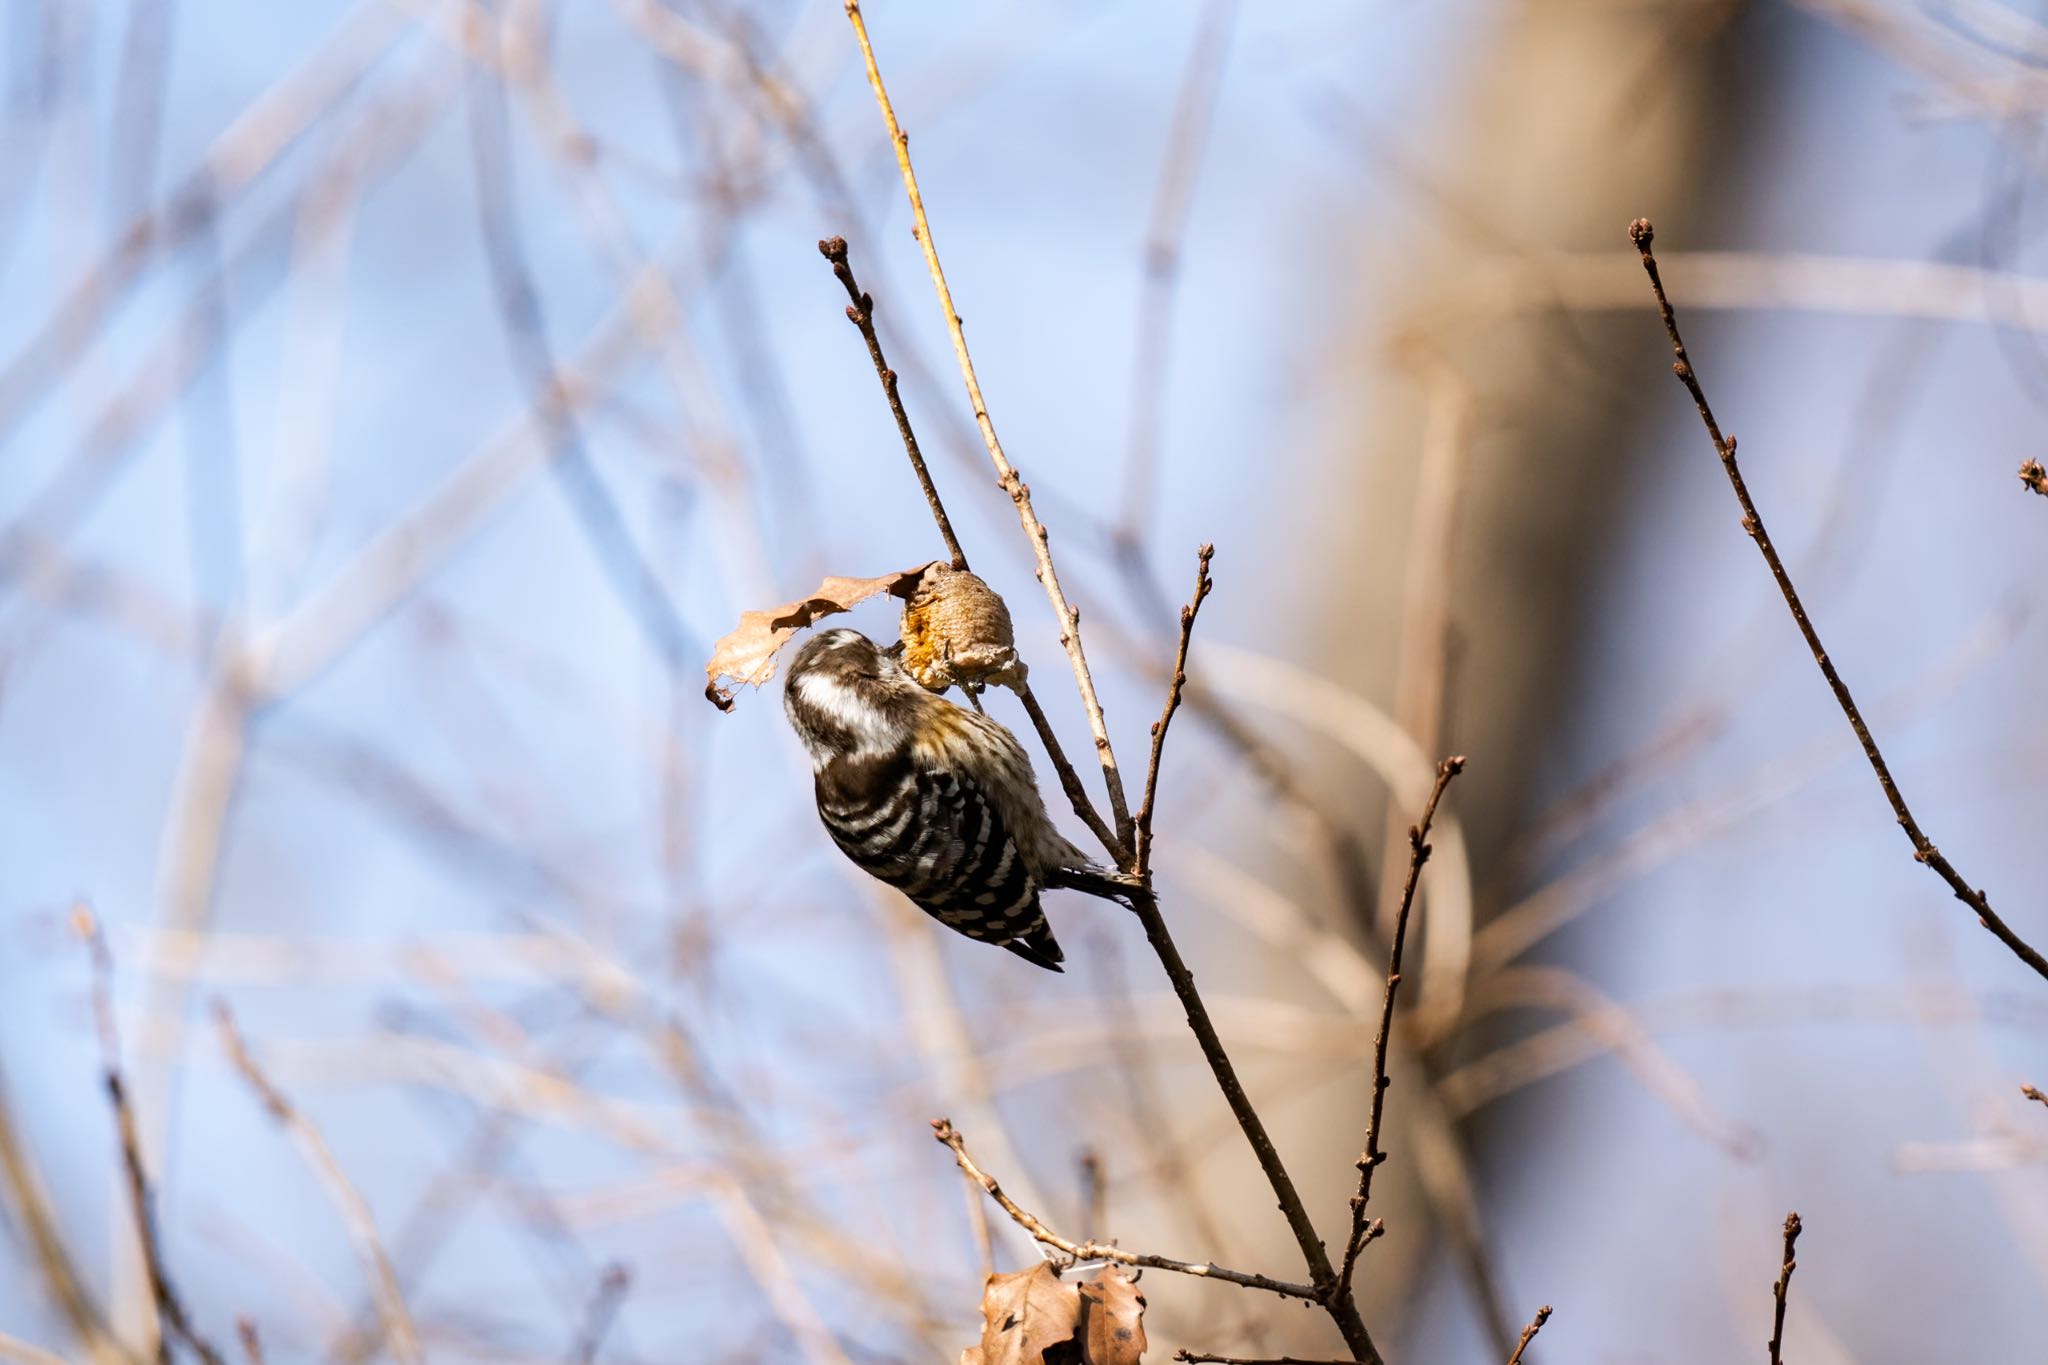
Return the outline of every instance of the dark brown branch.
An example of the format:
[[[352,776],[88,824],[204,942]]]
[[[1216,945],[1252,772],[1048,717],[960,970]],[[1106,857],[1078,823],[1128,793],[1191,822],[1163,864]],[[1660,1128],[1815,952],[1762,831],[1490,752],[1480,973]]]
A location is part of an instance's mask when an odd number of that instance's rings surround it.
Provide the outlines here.
[[[1344,1292],[1303,1202],[1259,1114],[1246,1093],[1160,911],[1156,896],[1139,887],[1128,897],[1179,1000],[1188,1023],[1224,1097],[1254,1153],[1310,1271],[1316,1301],[1322,1303],[1356,1358],[1370,1365],[1380,1365],[1381,1359],[1352,1297]]]
[[[1126,848],[1092,804],[1076,770],[1065,754],[1056,733],[1027,682],[1020,683],[1014,688],[1043,744],[1075,813],[1088,827],[1114,862],[1121,866],[1129,856]]]
[[[887,364],[873,322],[873,298],[859,288],[848,263],[848,245],[843,237],[835,236],[817,244],[852,301],[845,314],[861,332],[910,461],[940,533],[948,548],[954,570],[966,571],[969,567],[966,555],[953,530],[900,397],[897,373]]]
[[[1798,1212],[1789,1212],[1783,1226],[1783,1260],[1780,1274],[1774,1286],[1774,1329],[1768,1345],[1770,1365],[1782,1365],[1782,1340],[1790,1280],[1796,1267],[1795,1244],[1802,1230],[1802,1223]]]
[[[1435,781],[1417,824],[1409,830],[1410,860],[1393,930],[1381,1015],[1374,1045],[1374,1067],[1369,1115],[1363,1151],[1357,1162],[1358,1188],[1350,1202],[1351,1226],[1339,1279],[1340,1292],[1348,1295],[1357,1258],[1364,1245],[1377,1235],[1377,1224],[1368,1220],[1367,1212],[1375,1170],[1387,1158],[1380,1146],[1384,1113],[1384,1096],[1389,1085],[1388,1056],[1408,925],[1422,870],[1433,851],[1427,839],[1438,805],[1449,783],[1463,770],[1465,758],[1451,755],[1440,762]]]
[[[980,1169],[966,1150],[963,1137],[945,1118],[931,1121],[936,1139],[951,1149],[962,1172],[982,1186],[1007,1215],[1036,1240],[1063,1253],[1075,1261],[1108,1260],[1131,1266],[1165,1270],[1221,1281],[1316,1303],[1322,1298],[1315,1287],[1275,1279],[1263,1275],[1226,1269],[1210,1263],[1197,1263],[1149,1254],[1134,1253],[1116,1246],[1090,1241],[1077,1243],[1057,1233],[1013,1201],[994,1178]]]
[[[1199,546],[1196,584],[1189,604],[1181,608],[1179,633],[1176,656],[1161,717],[1151,728],[1151,749],[1141,802],[1134,818],[1133,874],[1142,879],[1148,876],[1157,788],[1164,745],[1171,722],[1180,705],[1187,678],[1186,669],[1193,628],[1201,606],[1213,587],[1209,569],[1214,552],[1213,543]]]
[[[1653,228],[1647,219],[1637,219],[1630,225],[1630,236],[1639,251],[1674,352],[1674,372],[1691,395],[1741,507],[1743,528],[1753,538],[1820,670],[1855,733],[1898,822],[1913,845],[1915,860],[1930,866],[1948,885],[1956,897],[1976,913],[1981,924],[2040,976],[2048,980],[2048,959],[2025,942],[1993,911],[1984,892],[1969,885],[1921,829],[1907,805],[1868,726],[1823,645],[1754,504],[1737,464],[1735,438],[1722,434],[1687,353],[1652,250]]]
[[[171,1365],[171,1339],[180,1340],[207,1365],[224,1365],[221,1355],[196,1330],[170,1279],[162,1251],[155,1218],[153,1198],[142,1153],[138,1125],[123,1077],[118,1033],[111,998],[112,959],[94,916],[82,907],[73,916],[73,927],[88,944],[93,968],[92,1003],[103,1058],[103,1080],[115,1118],[119,1151],[147,1284],[161,1323],[153,1353],[158,1365]]]
[[[1516,1348],[1506,1365],[1521,1365],[1525,1351],[1547,1322],[1553,1311],[1550,1305],[1545,1305],[1540,1308],[1535,1316],[1523,1330]]]
[[[2020,466],[2019,477],[2024,485],[2039,495],[2048,496],[2048,470],[2039,461],[2030,458]]]

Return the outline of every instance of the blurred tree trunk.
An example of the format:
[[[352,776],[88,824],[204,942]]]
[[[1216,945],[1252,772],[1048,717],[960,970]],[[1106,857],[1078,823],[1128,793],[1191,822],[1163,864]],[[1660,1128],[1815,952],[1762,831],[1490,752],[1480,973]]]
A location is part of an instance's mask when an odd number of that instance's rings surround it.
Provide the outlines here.
[[[1645,349],[1646,320],[1547,308],[1476,317],[1469,309],[1475,263],[1560,251],[1602,251],[1632,261],[1626,224],[1644,214],[1687,243],[1706,236],[1707,190],[1733,158],[1751,102],[1730,86],[1759,67],[1744,61],[1740,3],[1629,5],[1522,0],[1485,28],[1490,46],[1466,68],[1464,98],[1445,101],[1441,128],[1384,130],[1376,155],[1409,183],[1422,213],[1411,236],[1373,242],[1371,297],[1398,301],[1377,311],[1340,374],[1366,394],[1356,429],[1332,435],[1352,453],[1328,466],[1354,471],[1354,483],[1331,496],[1330,579],[1349,595],[1318,615],[1348,623],[1341,632],[1303,627],[1295,637],[1324,643],[1315,671],[1361,691],[1399,720],[1427,754],[1467,753],[1472,767],[1456,791],[1484,923],[1496,875],[1547,759],[1560,744],[1593,591],[1630,500],[1643,404],[1667,398],[1662,352]],[[1419,1307],[1431,1250],[1413,1230],[1459,1204],[1453,1152],[1416,1150],[1431,1139],[1414,1128],[1425,1080],[1403,1076],[1389,1095],[1395,1160],[1374,1201],[1391,1230],[1362,1271],[1374,1324],[1392,1324]],[[1322,777],[1327,787],[1355,794],[1367,848],[1384,851],[1377,914],[1384,931],[1405,865],[1408,808],[1385,808],[1377,781],[1343,761]],[[1446,1241],[1467,1293],[1431,1305],[1489,1319],[1489,1350],[1508,1344],[1538,1302],[1541,1285],[1497,1284]],[[1342,1171],[1357,1125],[1328,1121],[1289,1134],[1304,1169]],[[1469,1153],[1478,1172],[1513,1155],[1482,1141]],[[1347,1077],[1346,1104],[1364,1105],[1357,1075]],[[1429,945],[1410,943],[1411,965]]]

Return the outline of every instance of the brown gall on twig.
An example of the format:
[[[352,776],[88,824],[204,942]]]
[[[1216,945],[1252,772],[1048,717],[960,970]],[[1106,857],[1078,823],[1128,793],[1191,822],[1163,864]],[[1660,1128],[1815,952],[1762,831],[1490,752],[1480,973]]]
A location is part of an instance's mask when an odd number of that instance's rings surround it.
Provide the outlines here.
[[[1652,249],[1654,230],[1647,219],[1637,218],[1629,227],[1629,237],[1638,250],[1674,354],[1673,371],[1693,400],[1739,503],[1743,528],[1758,547],[1809,650],[1857,738],[1900,827],[1913,845],[1915,860],[1935,870],[1957,898],[1976,913],[1979,923],[2043,979],[2048,981],[2048,960],[2010,928],[1991,906],[1984,892],[1968,883],[1924,833],[1907,804],[1870,729],[1823,644],[1754,503],[1736,459],[1736,438],[1722,434],[1686,349]]]
[[[941,693],[956,685],[973,694],[989,683],[1021,688],[1028,671],[1017,654],[1011,616],[1004,600],[977,575],[936,562],[928,567],[905,603],[900,620],[901,662],[912,677],[929,690]]]
[[[2044,467],[2039,461],[2031,458],[2022,463],[2018,471],[2021,482],[2036,494],[2048,497],[2048,467]]]

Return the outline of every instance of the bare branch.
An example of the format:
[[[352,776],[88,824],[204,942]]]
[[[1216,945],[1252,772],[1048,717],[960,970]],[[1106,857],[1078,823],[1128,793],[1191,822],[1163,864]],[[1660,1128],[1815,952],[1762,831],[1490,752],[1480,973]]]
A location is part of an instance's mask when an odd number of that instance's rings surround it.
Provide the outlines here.
[[[365,1266],[390,1354],[403,1365],[424,1365],[417,1332],[398,1286],[397,1278],[375,1229],[368,1204],[343,1169],[319,1130],[305,1118],[260,1068],[249,1053],[225,1004],[216,1002],[215,1017],[224,1051],[270,1115],[291,1134],[329,1194]]]
[[[963,1138],[946,1118],[931,1121],[936,1139],[951,1149],[963,1173],[980,1184],[1006,1213],[1037,1241],[1059,1251],[1076,1261],[1109,1260],[1132,1266],[1165,1270],[1226,1282],[1312,1302],[1321,1302],[1321,1293],[1316,1287],[1278,1280],[1263,1275],[1226,1269],[1210,1263],[1197,1263],[1166,1257],[1130,1252],[1119,1247],[1090,1241],[1077,1243],[1062,1236],[1008,1198],[994,1178],[981,1170],[966,1150]]]
[[[98,922],[89,910],[81,906],[73,911],[72,928],[88,944],[93,968],[92,1005],[102,1053],[104,1083],[115,1118],[124,1175],[148,1288],[161,1324],[153,1354],[159,1365],[171,1365],[171,1339],[181,1340],[207,1365],[225,1365],[218,1351],[194,1330],[185,1306],[172,1285],[161,1248],[135,1113],[123,1076],[118,1033],[111,997],[112,960]]]
[[[1855,733],[1898,822],[1913,845],[1915,860],[1928,865],[1947,883],[1956,897],[1976,912],[1980,923],[2039,975],[2048,980],[2048,960],[2029,945],[1994,912],[1984,892],[1969,885],[1921,829],[1907,805],[1866,722],[1826,650],[1763,523],[1737,464],[1735,439],[1721,432],[1687,353],[1652,250],[1654,232],[1649,220],[1638,218],[1630,226],[1630,238],[1637,246],[1675,355],[1674,373],[1689,391],[1743,512],[1742,524],[1761,552],[1814,659]]]
[[[2048,1094],[2033,1085],[2022,1085],[2021,1092],[2026,1098],[2048,1106]]]
[[[1151,750],[1141,802],[1134,821],[1133,873],[1142,879],[1148,875],[1158,779],[1167,731],[1180,704],[1187,681],[1186,668],[1193,629],[1200,607],[1213,588],[1209,568],[1214,552],[1213,543],[1199,546],[1196,584],[1189,604],[1181,609],[1179,635],[1176,656],[1161,717],[1151,728]]]
[[[1366,1214],[1375,1170],[1387,1158],[1379,1144],[1382,1131],[1385,1092],[1389,1085],[1388,1056],[1397,991],[1402,978],[1402,962],[1409,919],[1422,871],[1433,850],[1426,840],[1440,801],[1451,780],[1463,770],[1465,758],[1453,755],[1439,762],[1436,779],[1417,824],[1409,829],[1410,862],[1394,925],[1380,1019],[1374,1047],[1374,1072],[1365,1144],[1357,1165],[1359,1176],[1357,1192],[1350,1201],[1351,1226],[1338,1283],[1340,1292],[1348,1295],[1357,1258],[1364,1245],[1377,1235],[1377,1223],[1369,1223]]]
[[[1507,1365],[1521,1365],[1525,1351],[1552,1315],[1553,1309],[1547,1304],[1540,1308],[1535,1316],[1523,1330],[1517,1346]]]
[[[1802,1230],[1802,1223],[1798,1212],[1789,1212],[1783,1226],[1783,1260],[1780,1274],[1774,1286],[1774,1329],[1768,1344],[1770,1365],[1782,1365],[1782,1340],[1790,1280],[1796,1267],[1795,1244]]]
[[[872,296],[860,290],[850,267],[846,239],[837,236],[818,242],[820,253],[826,258],[851,301],[845,315],[858,328],[864,340],[911,463],[939,531],[948,548],[953,568],[965,572],[969,567],[967,557],[954,532],[941,499],[930,474],[899,393],[897,373],[886,362],[874,324]]]
[[[1056,733],[1027,680],[1016,685],[1014,689],[1033,724],[1075,813],[1088,827],[1116,863],[1123,865],[1129,856],[1126,846],[1095,809],[1075,768],[1064,752]]]

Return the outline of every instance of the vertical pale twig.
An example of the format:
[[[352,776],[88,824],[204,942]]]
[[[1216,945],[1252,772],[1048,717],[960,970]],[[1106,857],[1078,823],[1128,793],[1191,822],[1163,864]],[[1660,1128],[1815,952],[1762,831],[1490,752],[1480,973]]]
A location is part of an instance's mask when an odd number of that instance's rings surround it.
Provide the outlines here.
[[[981,1271],[984,1279],[995,1273],[995,1259],[992,1233],[982,1198],[983,1192],[978,1183],[963,1172],[963,1189],[965,1194],[970,1225],[979,1254]]]
[[[251,1057],[225,1004],[216,1003],[215,1018],[224,1051],[271,1117],[289,1132],[326,1190],[345,1226],[368,1276],[390,1354],[404,1365],[424,1365],[418,1335],[398,1285],[397,1278],[377,1233],[368,1203],[348,1176],[318,1129],[298,1111]]]
[[[145,1279],[158,1320],[153,1351],[157,1365],[172,1365],[171,1339],[181,1340],[207,1365],[224,1365],[220,1354],[195,1331],[182,1301],[172,1285],[160,1244],[137,1118],[122,1072],[119,1037],[111,995],[112,960],[98,922],[82,905],[73,911],[73,929],[86,941],[91,956],[93,976],[92,995],[93,1011],[103,1059],[103,1080],[115,1118],[121,1164]]]
[[[1780,1274],[1774,1285],[1774,1325],[1772,1335],[1768,1343],[1770,1365],[1782,1365],[1782,1341],[1790,1280],[1796,1268],[1795,1246],[1803,1226],[1799,1214],[1795,1211],[1788,1213],[1783,1226],[1783,1259]]]
[[[893,148],[912,212],[914,235],[920,245],[949,333],[976,421],[1001,485],[1011,497],[1037,560],[1037,574],[1055,614],[1095,742],[1119,842],[1128,847],[1133,843],[1133,830],[1122,779],[1081,641],[1078,608],[1070,605],[1058,579],[1049,548],[1049,532],[1034,512],[1028,485],[1006,457],[987,410],[957,312],[936,249],[908,151],[908,135],[901,129],[881,77],[858,0],[846,0],[845,8],[862,52],[867,78],[874,93]]]
[[[1687,389],[1716,450],[1743,513],[1742,524],[1764,558],[1798,628],[1856,736],[1886,798],[1913,847],[1915,860],[1933,868],[1958,899],[1975,912],[1981,924],[2040,976],[2048,980],[2048,959],[2028,944],[1994,912],[1984,892],[1969,885],[1922,830],[1905,801],[1868,726],[1821,641],[1755,506],[1737,463],[1735,438],[1723,435],[1687,353],[1652,250],[1654,231],[1649,220],[1638,218],[1630,226],[1630,238],[1637,247],[1674,352],[1674,373]]]
[[[1382,1132],[1385,1092],[1389,1086],[1388,1059],[1397,991],[1402,978],[1402,963],[1407,928],[1421,873],[1432,852],[1427,839],[1438,805],[1450,781],[1462,771],[1465,759],[1454,755],[1439,763],[1436,779],[1418,821],[1409,832],[1410,854],[1409,867],[1393,928],[1381,1014],[1374,1046],[1374,1068],[1365,1144],[1357,1165],[1359,1176],[1357,1191],[1350,1201],[1351,1225],[1338,1282],[1340,1292],[1348,1295],[1355,1265],[1362,1247],[1377,1234],[1377,1225],[1368,1223],[1367,1213],[1374,1173],[1387,1156],[1379,1145]]]

